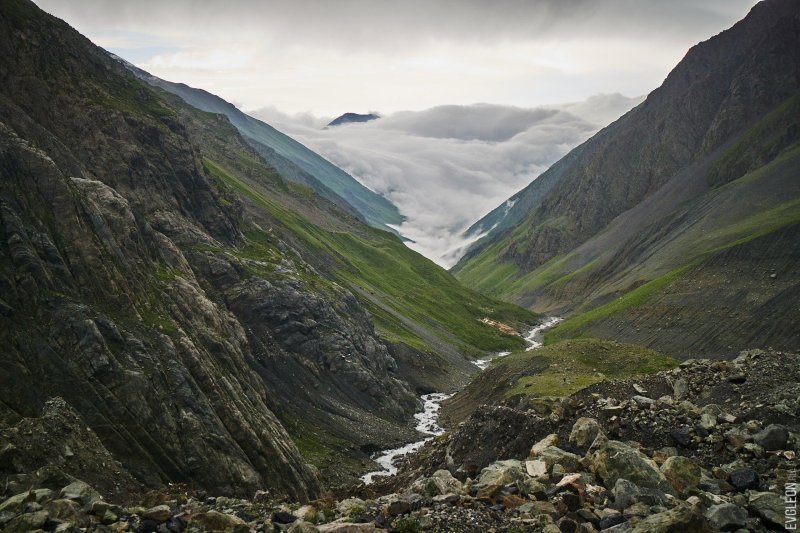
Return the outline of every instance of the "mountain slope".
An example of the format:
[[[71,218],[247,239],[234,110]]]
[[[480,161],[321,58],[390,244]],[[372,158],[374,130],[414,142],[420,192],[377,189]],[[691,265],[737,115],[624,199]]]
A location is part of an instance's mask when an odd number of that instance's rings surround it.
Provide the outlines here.
[[[175,83],[160,79],[128,63],[124,62],[134,73],[146,82],[179,96],[192,106],[208,112],[224,114],[270,165],[279,171],[284,178],[308,185],[319,194],[346,209],[350,206],[370,224],[383,229],[388,229],[387,225],[397,225],[402,223],[403,217],[390,201],[361,184],[351,176],[316,153],[269,125],[242,112],[233,105],[217,96],[200,89],[193,88],[181,83]]]
[[[496,226],[453,270],[468,285],[542,311],[580,315],[554,329],[549,340],[578,335],[596,335],[641,343],[676,356],[690,349],[695,353],[722,354],[730,345],[743,347],[754,341],[795,347],[800,341],[788,325],[800,318],[790,300],[799,280],[793,265],[798,232],[797,144],[800,139],[800,41],[797,3],[790,0],[769,0],[756,5],[748,16],[730,29],[691,49],[662,85],[634,109],[561,160],[516,196],[504,219],[496,211],[489,223]],[[770,314],[765,315],[756,303],[771,302]],[[776,282],[762,284],[762,275]]]
[[[0,60],[0,334],[0,424],[9,426],[37,416],[51,398],[60,395],[122,466],[145,487],[179,481],[217,493],[244,494],[263,489],[302,500],[316,496],[322,484],[315,464],[329,482],[333,471],[345,477],[367,469],[370,451],[415,437],[407,422],[420,392],[453,388],[475,370],[468,357],[524,344],[478,321],[485,316],[520,326],[535,319],[531,313],[465,289],[445,271],[404,246],[395,235],[371,227],[306,186],[285,180],[224,116],[198,110],[176,96],[146,84],[71,28],[24,0],[0,4],[0,41],[7,52]],[[3,475],[26,475],[39,457],[0,464]],[[35,464],[60,474],[58,463]]]

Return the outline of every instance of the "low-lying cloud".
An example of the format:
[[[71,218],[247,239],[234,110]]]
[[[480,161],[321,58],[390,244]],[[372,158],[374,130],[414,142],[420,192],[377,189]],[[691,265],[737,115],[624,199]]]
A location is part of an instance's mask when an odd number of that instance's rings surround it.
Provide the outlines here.
[[[585,102],[531,109],[485,104],[466,106],[441,106],[422,111],[398,112],[367,123],[357,123],[321,129],[331,118],[284,115],[274,109],[264,109],[253,113],[319,153],[347,171],[367,186],[389,198],[407,218],[398,231],[413,241],[409,246],[445,267],[450,267],[459,259],[472,239],[464,236],[464,231],[476,221],[534,179],[553,163],[602,127],[642,100],[618,95],[600,95]]]

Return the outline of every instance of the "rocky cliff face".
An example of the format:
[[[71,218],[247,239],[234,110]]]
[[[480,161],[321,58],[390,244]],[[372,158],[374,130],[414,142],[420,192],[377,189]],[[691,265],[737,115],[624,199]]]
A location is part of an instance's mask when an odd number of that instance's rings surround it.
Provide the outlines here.
[[[240,237],[235,212],[223,208],[181,123],[156,98],[86,40],[26,2],[6,2],[2,9],[2,42],[7,53],[1,63],[2,94],[0,103],[2,159],[1,219],[3,384],[2,415],[6,423],[37,415],[50,396],[62,396],[97,433],[103,443],[140,480],[152,485],[168,480],[188,480],[229,494],[265,486],[303,498],[315,493],[319,483],[268,406],[266,387],[250,367],[252,356],[244,329],[226,308],[210,300],[176,243],[184,239],[200,244],[236,242]]]
[[[747,17],[728,30],[692,48],[659,88],[652,92],[645,101],[551,168],[522,192],[508,216],[519,221],[513,234],[503,225],[468,254],[467,260],[489,244],[505,238],[501,259],[513,260],[520,268],[529,271],[592,237],[618,215],[650,196],[687,165],[710,154],[748,126],[797,93],[800,68],[797,31],[798,22],[796,6],[791,0],[769,0],[757,4]]]

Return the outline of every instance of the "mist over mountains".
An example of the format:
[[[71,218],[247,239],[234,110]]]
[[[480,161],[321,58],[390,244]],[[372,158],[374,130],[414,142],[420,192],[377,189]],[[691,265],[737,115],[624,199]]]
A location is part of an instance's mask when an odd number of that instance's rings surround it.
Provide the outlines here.
[[[252,113],[322,155],[351,174],[368,187],[384,195],[398,207],[407,220],[396,229],[410,240],[409,246],[443,266],[452,266],[476,238],[465,234],[465,230],[497,205],[529,183],[571,149],[640,102],[642,97],[631,98],[618,94],[595,96],[580,102],[534,108],[525,108],[481,103],[467,106],[443,105],[420,111],[397,112],[366,123],[348,123],[335,128],[322,129],[331,119],[315,117],[309,114],[287,115],[274,108],[266,108]]]

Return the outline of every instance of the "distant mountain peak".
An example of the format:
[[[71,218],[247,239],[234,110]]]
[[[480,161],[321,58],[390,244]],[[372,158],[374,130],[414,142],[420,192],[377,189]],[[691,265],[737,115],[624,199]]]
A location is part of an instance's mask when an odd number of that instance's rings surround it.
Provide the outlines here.
[[[326,128],[338,126],[349,123],[360,123],[372,121],[380,118],[380,115],[371,113],[367,114],[361,114],[348,112],[341,115],[326,125]]]

